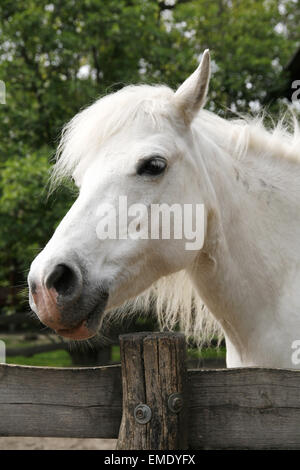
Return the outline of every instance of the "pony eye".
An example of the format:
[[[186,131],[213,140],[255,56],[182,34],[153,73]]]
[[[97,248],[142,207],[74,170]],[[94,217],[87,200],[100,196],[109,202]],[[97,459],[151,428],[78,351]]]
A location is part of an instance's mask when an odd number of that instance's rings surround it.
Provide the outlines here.
[[[150,175],[154,176],[159,175],[165,171],[167,164],[166,159],[160,156],[154,156],[150,158],[141,162],[137,169],[137,174],[140,175]]]

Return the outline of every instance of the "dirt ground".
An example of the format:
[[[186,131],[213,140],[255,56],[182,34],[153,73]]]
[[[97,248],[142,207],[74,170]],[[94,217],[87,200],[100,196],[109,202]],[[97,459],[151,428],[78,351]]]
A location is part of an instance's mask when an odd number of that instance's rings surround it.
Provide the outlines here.
[[[60,438],[44,438],[22,437],[0,437],[0,450],[111,450],[115,449],[116,444],[116,440],[112,439],[94,439]]]

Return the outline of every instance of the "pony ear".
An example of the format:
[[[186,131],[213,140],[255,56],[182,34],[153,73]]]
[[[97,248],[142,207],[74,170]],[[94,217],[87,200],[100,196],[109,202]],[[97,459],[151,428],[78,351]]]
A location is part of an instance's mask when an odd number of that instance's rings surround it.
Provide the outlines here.
[[[176,104],[185,114],[189,118],[190,122],[204,104],[207,94],[210,76],[210,54],[208,49],[206,49],[203,54],[201,62],[197,69],[184,82],[176,91],[174,97]]]

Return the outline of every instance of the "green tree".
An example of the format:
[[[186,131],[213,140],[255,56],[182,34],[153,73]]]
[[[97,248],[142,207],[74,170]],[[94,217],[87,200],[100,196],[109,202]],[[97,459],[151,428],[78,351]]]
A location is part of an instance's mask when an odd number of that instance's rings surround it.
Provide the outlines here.
[[[299,22],[294,23],[299,12],[299,2],[292,0],[281,2],[277,0],[217,0],[213,2],[206,0],[185,2],[174,9],[174,24],[179,24],[183,35],[190,35],[190,47],[199,55],[204,48],[211,48],[215,69],[212,80],[210,97],[211,107],[225,113],[228,108],[242,112],[249,112],[249,103],[262,103],[270,89],[281,80],[280,73],[299,44],[300,35]],[[297,30],[297,41],[295,41],[295,30]],[[290,16],[286,15],[289,9]]]
[[[15,155],[1,165],[0,182],[0,225],[1,229],[0,244],[0,286],[22,286],[31,261],[51,236],[58,222],[69,208],[75,196],[75,190],[69,185],[62,187],[48,199],[47,190],[49,178],[49,164],[48,160],[49,148],[45,147],[36,152],[28,152],[24,147],[21,155]],[[16,299],[11,300],[16,304]]]

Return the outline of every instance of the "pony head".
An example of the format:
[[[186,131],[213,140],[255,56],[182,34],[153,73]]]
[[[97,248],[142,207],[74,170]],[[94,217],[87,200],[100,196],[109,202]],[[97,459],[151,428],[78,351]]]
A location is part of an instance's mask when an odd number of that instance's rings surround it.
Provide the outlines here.
[[[195,159],[194,139],[191,123],[205,102],[210,74],[210,55],[206,49],[199,67],[179,88],[175,93],[166,86],[130,86],[100,99],[74,117],[64,130],[58,150],[58,158],[54,170],[54,180],[71,175],[79,188],[79,196],[62,221],[46,246],[32,263],[28,279],[30,290],[30,305],[41,321],[61,335],[74,339],[84,339],[94,336],[100,329],[104,313],[143,293],[159,279],[185,269],[192,265],[201,249],[205,233],[206,211],[201,212],[201,227],[197,227],[196,214],[192,206],[199,203],[206,207],[207,181],[204,168],[199,168],[202,159]],[[191,238],[183,226],[188,220],[196,225],[196,235],[203,226],[203,236],[199,243],[191,243]],[[163,236],[162,220],[165,216],[169,236]],[[159,215],[158,219],[153,217],[152,209]]]

